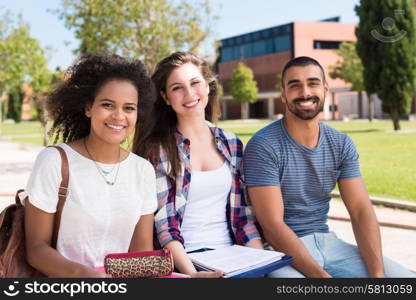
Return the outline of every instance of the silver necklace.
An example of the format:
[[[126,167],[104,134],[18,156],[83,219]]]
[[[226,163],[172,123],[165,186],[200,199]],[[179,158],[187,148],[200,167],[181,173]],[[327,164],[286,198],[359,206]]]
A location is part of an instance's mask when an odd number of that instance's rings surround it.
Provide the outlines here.
[[[120,146],[119,149],[119,154],[117,166],[117,170],[115,175],[113,181],[108,180],[106,176],[107,175],[111,174],[115,167],[115,164],[113,167],[110,171],[106,171],[102,169],[94,159],[90,153],[87,147],[86,143],[86,139],[84,138],[83,140],[84,146],[90,158],[94,163],[99,173],[107,184],[113,186],[115,183],[117,179],[118,174],[120,165],[121,151]]]

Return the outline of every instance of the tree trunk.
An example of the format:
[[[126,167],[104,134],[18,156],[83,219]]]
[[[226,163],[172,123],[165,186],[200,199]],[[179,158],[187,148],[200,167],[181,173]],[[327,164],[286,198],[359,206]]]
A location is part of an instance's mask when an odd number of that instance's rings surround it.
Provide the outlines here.
[[[221,100],[221,119],[223,120],[227,120],[228,116],[227,111],[227,101],[225,100]]]
[[[47,146],[49,145],[49,141],[48,130],[49,132],[48,123],[48,119],[47,112],[45,108],[45,104],[46,96],[45,94],[41,94],[35,98],[35,102],[37,106],[38,116],[42,127],[43,135],[43,146]]]
[[[336,108],[335,103],[335,92],[331,93],[331,95],[332,103],[330,107],[330,111],[332,112],[332,120],[333,120],[337,119],[335,117],[336,111],[335,106]]]
[[[42,123],[43,131],[43,146],[48,146],[49,142],[48,129],[47,122],[44,117],[43,119],[42,117],[41,125]]]
[[[274,114],[275,108],[274,98],[270,97],[270,99],[269,97],[267,101],[268,117],[269,119],[273,119],[274,118]]]
[[[1,95],[0,96],[0,138],[2,135],[2,126],[3,120],[2,109],[2,105],[4,102],[4,100],[6,96],[8,93],[8,88],[4,88],[4,89]]]
[[[249,117],[249,103],[247,102],[242,102],[241,105],[241,119],[248,119]]]
[[[369,94],[368,101],[368,117],[370,122],[372,122],[374,117],[374,110],[375,112],[374,105],[374,101],[376,94],[374,93],[370,95]]]
[[[391,117],[393,122],[394,128],[395,131],[400,130],[399,116],[399,112],[397,107],[392,107],[390,111]]]
[[[358,94],[358,118],[361,119],[362,119],[363,115],[362,103],[362,99],[363,91],[359,91]]]

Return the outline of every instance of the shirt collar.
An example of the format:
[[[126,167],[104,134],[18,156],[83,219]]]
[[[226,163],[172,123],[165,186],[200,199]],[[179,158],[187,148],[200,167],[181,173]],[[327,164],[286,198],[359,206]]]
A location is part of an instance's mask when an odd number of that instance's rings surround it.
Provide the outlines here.
[[[189,146],[190,144],[190,143],[189,139],[184,136],[177,128],[175,132],[176,144],[177,146],[181,146],[181,145],[185,144]],[[212,123],[208,121],[205,121],[210,129],[217,143],[221,137],[220,133],[221,133],[219,128]]]

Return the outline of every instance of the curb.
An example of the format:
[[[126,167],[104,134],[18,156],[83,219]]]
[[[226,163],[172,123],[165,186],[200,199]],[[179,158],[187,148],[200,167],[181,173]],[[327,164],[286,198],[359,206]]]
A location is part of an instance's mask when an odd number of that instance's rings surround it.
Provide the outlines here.
[[[374,196],[369,195],[370,199],[373,205],[381,205],[392,208],[404,209],[412,212],[416,212],[416,202],[407,201],[392,199]],[[339,192],[335,191],[331,192],[332,197],[340,198],[341,197]]]
[[[416,226],[412,225],[395,223],[385,222],[378,222],[379,226],[388,227],[398,228],[403,229],[412,230],[416,230]],[[350,218],[349,217],[333,216],[328,215],[328,218],[334,220],[342,221],[351,222]]]

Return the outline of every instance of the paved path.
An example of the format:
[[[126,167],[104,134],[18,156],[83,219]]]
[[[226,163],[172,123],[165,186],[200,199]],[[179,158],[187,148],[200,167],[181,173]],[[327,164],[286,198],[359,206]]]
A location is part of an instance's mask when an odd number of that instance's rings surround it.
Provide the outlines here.
[[[30,172],[37,155],[43,148],[43,147],[29,145],[9,142],[0,140],[0,195],[5,194],[14,193],[17,189],[24,188],[29,177]]]
[[[382,224],[387,224],[390,226],[380,226],[383,254],[404,266],[416,272],[416,229],[402,229],[408,225],[416,227],[416,213],[402,210],[378,206],[374,206],[378,221]],[[350,222],[345,220],[349,219],[347,211],[341,200],[332,198],[329,213],[330,218],[328,222],[330,229],[336,233],[339,237],[352,244],[356,244]]]
[[[382,225],[381,230],[384,256],[385,255],[393,259],[410,269],[416,272],[416,213],[402,210],[378,206],[374,206],[379,221]],[[13,202],[14,198],[11,196],[17,189],[24,188],[29,177],[30,171],[37,155],[43,148],[36,146],[19,144],[0,140],[0,209]],[[331,201],[330,218],[328,222],[331,230],[333,231],[340,237],[351,243],[355,243],[347,211],[340,200],[334,199]],[[405,227],[414,229],[402,229]]]

